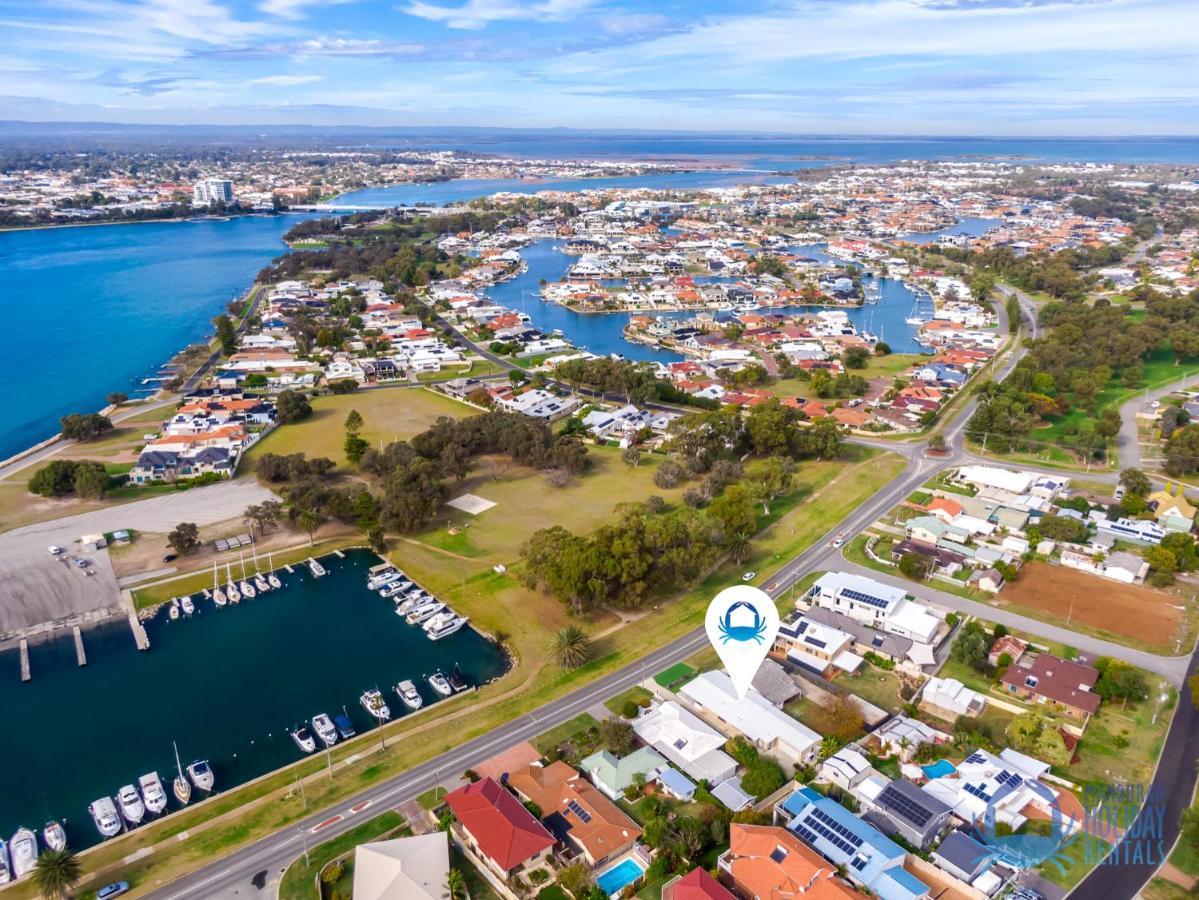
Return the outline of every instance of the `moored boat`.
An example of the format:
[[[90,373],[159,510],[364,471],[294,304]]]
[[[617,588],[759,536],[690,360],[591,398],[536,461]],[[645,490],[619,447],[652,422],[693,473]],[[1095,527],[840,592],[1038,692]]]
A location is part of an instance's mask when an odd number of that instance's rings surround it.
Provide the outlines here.
[[[10,883],[12,879],[11,872],[9,868],[9,859],[7,846],[4,841],[0,838],[0,885]]]
[[[312,735],[308,730],[306,726],[302,725],[290,731],[293,740],[301,751],[306,754],[312,753],[316,748],[316,742]]]
[[[44,825],[42,831],[42,839],[49,850],[61,851],[65,849],[67,845],[66,833],[62,824],[56,820],[51,820]]]
[[[194,614],[195,610],[195,604],[190,595],[182,597],[181,604],[182,611],[185,615],[190,616]]]
[[[360,702],[364,709],[373,717],[380,721],[387,721],[391,718],[390,710],[385,701],[381,693],[376,689],[369,689],[360,696]]]
[[[431,601],[415,608],[407,614],[406,621],[410,624],[419,624],[434,616],[444,608],[444,604],[435,600]]]
[[[271,591],[271,586],[265,577],[261,574],[257,574],[253,580],[256,590],[260,593],[265,593]]]
[[[460,691],[464,690],[468,687],[468,683],[465,678],[457,662],[455,663],[448,679],[454,691]]]
[[[192,788],[191,785],[185,776],[180,760],[177,747],[173,742],[173,747],[176,759],[177,774],[172,781],[172,785],[173,793],[180,805],[185,806],[190,802]]]
[[[180,610],[178,598],[172,598],[168,605],[168,618],[171,620],[177,620],[180,616]]]
[[[213,789],[215,781],[214,774],[209,764],[206,760],[197,760],[187,766],[187,772],[190,779],[196,788],[204,791],[209,792]]]
[[[389,565],[385,565],[377,567],[373,567],[368,575],[367,584],[368,589],[376,590],[402,578],[402,573],[394,567]]]
[[[88,810],[98,831],[103,838],[109,838],[118,834],[122,829],[121,819],[111,797],[106,796],[98,799],[89,804]]]
[[[325,746],[332,746],[337,743],[338,737],[338,733],[333,721],[326,713],[320,713],[312,718],[312,726],[317,735]]]
[[[396,685],[395,690],[403,703],[411,710],[417,710],[422,706],[423,701],[413,681],[409,680],[403,680]]]
[[[120,788],[117,795],[117,800],[122,816],[132,825],[138,825],[144,819],[146,808],[140,796],[132,784],[128,784]]]
[[[253,599],[257,594],[255,587],[247,580],[242,580],[238,585],[241,595],[248,599]]]
[[[453,693],[453,689],[444,674],[439,671],[429,676],[427,680],[430,685],[437,693],[448,697]]]
[[[226,586],[225,591],[228,601],[232,604],[238,604],[241,598],[241,594],[238,588],[233,582],[229,582]]]
[[[316,578],[322,577],[326,574],[326,570],[321,563],[314,558],[309,558],[308,565],[311,574]]]
[[[397,615],[405,615],[411,611],[417,606],[434,599],[419,589],[404,595],[403,599],[397,602],[396,609]]]
[[[426,627],[426,633],[429,639],[433,641],[437,641],[447,637],[462,629],[467,623],[467,617],[452,615],[450,619],[444,620],[433,628]]]
[[[410,590],[413,586],[412,582],[400,580],[391,583],[382,588],[379,592],[381,597],[386,598],[391,598],[404,592]]]
[[[282,587],[282,583],[279,577],[274,572],[270,572],[267,577],[267,581],[272,589],[278,589]]]
[[[353,726],[352,722],[347,715],[342,714],[334,716],[333,720],[341,739],[348,740],[356,735],[356,731]]]
[[[146,810],[155,816],[165,810],[168,800],[161,779],[156,771],[141,775],[138,784]]]
[[[38,847],[35,833],[27,828],[21,826],[13,836],[9,844],[9,851],[13,879],[20,879],[31,873],[37,865],[38,854]]]

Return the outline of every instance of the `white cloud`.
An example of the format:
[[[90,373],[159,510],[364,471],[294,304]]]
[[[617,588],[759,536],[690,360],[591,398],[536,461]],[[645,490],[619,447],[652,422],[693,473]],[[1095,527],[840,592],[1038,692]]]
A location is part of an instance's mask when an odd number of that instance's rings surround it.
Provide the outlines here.
[[[447,27],[459,29],[481,29],[491,22],[524,20],[543,21],[563,21],[571,18],[595,4],[598,0],[542,0],[532,3],[523,3],[518,0],[468,0],[460,6],[452,7],[442,6],[420,0],[412,0],[411,4],[401,9],[406,13],[426,20],[444,23]]]
[[[249,80],[248,84],[257,85],[283,87],[307,84],[323,80],[323,76],[311,74],[307,75],[279,75],[265,76]]]

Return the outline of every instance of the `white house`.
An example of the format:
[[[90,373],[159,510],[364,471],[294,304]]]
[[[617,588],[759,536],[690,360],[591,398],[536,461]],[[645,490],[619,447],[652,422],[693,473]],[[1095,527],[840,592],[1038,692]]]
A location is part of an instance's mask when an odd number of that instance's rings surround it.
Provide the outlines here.
[[[875,772],[868,759],[852,745],[847,745],[828,758],[821,764],[818,774],[819,780],[835,785],[845,790],[852,790],[862,781]]]
[[[985,696],[963,685],[960,681],[950,678],[930,677],[926,683],[920,697],[921,703],[929,707],[935,712],[946,713],[951,720],[961,715],[974,717],[982,713],[986,704]]]
[[[725,736],[708,725],[697,716],[674,701],[668,701],[645,711],[633,722],[634,730],[638,737],[695,780],[706,779],[711,785],[721,782],[735,775],[737,763],[721,749],[727,740]]]
[[[922,605],[908,599],[906,589],[879,582],[867,577],[837,572],[829,572],[821,576],[806,595],[809,602],[844,614],[866,625],[925,644],[932,644],[936,639],[942,620],[930,612]]]

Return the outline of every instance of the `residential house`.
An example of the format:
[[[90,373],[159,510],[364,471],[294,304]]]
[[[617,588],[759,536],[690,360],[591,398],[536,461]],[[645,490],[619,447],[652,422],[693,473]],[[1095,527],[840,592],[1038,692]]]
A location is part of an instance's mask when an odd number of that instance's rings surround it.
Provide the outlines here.
[[[818,578],[806,596],[809,601],[845,614],[869,626],[927,644],[934,643],[942,621],[921,605],[907,599],[906,589],[885,584],[867,577],[837,572],[829,572]]]
[[[580,762],[580,767],[600,790],[612,800],[619,800],[623,795],[625,790],[634,784],[635,777],[639,775],[649,779],[656,771],[667,767],[668,763],[664,758],[650,747],[642,747],[623,757],[617,757],[606,750],[600,750]]]
[[[964,686],[958,679],[934,677],[929,678],[925,684],[920,696],[920,705],[926,708],[932,713],[951,722],[960,716],[976,717],[982,713],[986,705],[985,696]]]
[[[541,865],[549,859],[555,838],[512,794],[493,779],[485,778],[455,790],[446,796],[446,802],[456,818],[455,832],[469,850],[477,856],[503,880],[511,874]]]
[[[743,698],[739,697],[729,676],[723,671],[711,671],[700,674],[678,692],[680,697],[697,709],[713,717],[737,734],[741,734],[760,750],[788,765],[807,763],[816,757],[822,737],[772,705],[751,688]]]
[[[1047,790],[1037,786],[1039,779],[1048,772],[1050,766],[1007,748],[997,757],[982,749],[974,751],[958,764],[953,774],[929,780],[922,789],[952,808],[958,818],[966,822],[979,822],[993,813],[995,823],[1003,823],[1016,831],[1026,823],[1028,812],[1039,809],[1043,815],[1051,813],[1047,803]]]
[[[733,776],[737,767],[736,762],[722,750],[727,738],[676,702],[668,701],[643,711],[633,723],[634,729],[639,738],[692,778],[717,784]]]
[[[952,736],[933,728],[923,721],[901,715],[896,715],[874,730],[869,738],[876,742],[882,755],[897,755],[901,762],[909,762],[921,746],[945,744]]]
[[[839,803],[820,794],[810,787],[801,787],[776,808],[775,816],[787,820],[786,828],[835,866],[842,867],[851,881],[866,888],[883,900],[912,900],[929,896],[927,886],[904,869],[906,854],[903,848],[885,836],[875,827],[852,813]]]
[[[676,877],[663,886],[661,892],[661,900],[736,900],[736,896],[723,886],[702,867],[697,867],[685,876]]]
[[[781,623],[771,650],[804,669],[822,677],[828,677],[834,668],[852,672],[860,666],[862,659],[852,652],[853,637],[846,632],[814,621],[804,614]]]
[[[818,781],[829,783],[848,791],[853,790],[861,782],[875,772],[868,759],[854,745],[846,745],[823,761],[818,771]]]
[[[1158,524],[1168,531],[1190,532],[1193,527],[1197,509],[1184,497],[1182,484],[1177,485],[1177,492],[1172,492],[1171,485],[1167,484],[1166,489],[1150,494],[1147,499],[1149,508],[1153,510],[1154,516]]]
[[[1008,692],[1022,698],[1046,705],[1084,722],[1099,709],[1101,698],[1092,690],[1100,674],[1095,668],[1075,661],[1065,660],[1047,653],[1027,654],[1007,669],[999,680]]]
[[[952,811],[950,807],[911,782],[901,779],[893,779],[872,802],[872,812],[865,817],[890,834],[898,833],[911,844],[925,850],[944,830]]]
[[[581,404],[577,398],[563,398],[541,389],[530,389],[514,397],[498,400],[497,404],[503,409],[546,421],[555,421],[568,415]]]
[[[932,861],[941,868],[967,884],[972,884],[990,867],[995,858],[995,851],[960,829],[955,829],[949,833],[931,854]]]
[[[909,638],[883,631],[862,623],[844,614],[822,606],[812,606],[803,615],[810,620],[849,633],[854,641],[850,648],[859,657],[871,652],[915,672],[922,666],[932,664],[935,660],[933,648],[927,644],[913,641]]]
[[[1003,587],[1005,583],[1003,576],[999,571],[993,568],[972,572],[968,580],[969,585],[993,594],[998,593]]]
[[[1146,545],[1157,545],[1164,538],[1167,532],[1164,528],[1155,522],[1141,519],[1134,520],[1125,518],[1119,518],[1112,520],[1105,518],[1102,512],[1093,509],[1090,515],[1091,520],[1100,532],[1110,534],[1113,538]]]
[[[988,654],[988,660],[992,666],[998,667],[1001,658],[1006,654],[1013,664],[1021,658],[1028,647],[1027,642],[1012,635],[1003,635],[993,643]]]
[[[362,844],[355,847],[353,867],[353,897],[357,900],[443,900],[448,895],[449,861],[449,845],[446,834],[439,830],[432,833]]]
[[[751,682],[753,689],[776,708],[782,709],[786,703],[800,695],[802,691],[796,682],[781,665],[766,657],[763,661]]]
[[[722,879],[727,879],[737,896],[749,900],[774,900],[778,898],[802,898],[806,900],[860,900],[861,894],[839,879],[836,868],[824,859],[787,829],[771,826],[731,823],[729,831],[730,848],[719,857],[717,864]]]
[[[523,770],[510,774],[508,784],[518,795],[540,808],[543,822],[556,838],[572,850],[571,856],[581,855],[589,866],[594,868],[631,848],[642,834],[638,825],[573,768],[563,761],[556,761],[548,765],[534,764]]]

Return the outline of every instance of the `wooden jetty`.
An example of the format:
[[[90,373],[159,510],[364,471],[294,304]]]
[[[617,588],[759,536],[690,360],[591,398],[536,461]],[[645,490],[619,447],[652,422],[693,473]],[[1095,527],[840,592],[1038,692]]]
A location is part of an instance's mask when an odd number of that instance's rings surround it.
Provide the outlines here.
[[[83,667],[87,665],[86,655],[80,626],[76,625],[73,628],[73,635],[78,666]]]

